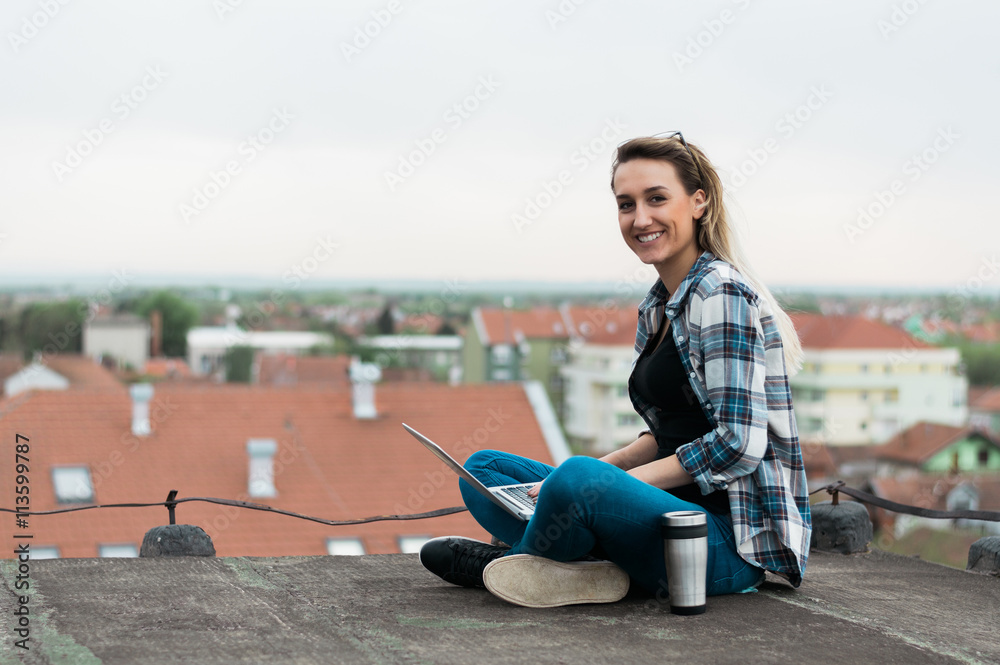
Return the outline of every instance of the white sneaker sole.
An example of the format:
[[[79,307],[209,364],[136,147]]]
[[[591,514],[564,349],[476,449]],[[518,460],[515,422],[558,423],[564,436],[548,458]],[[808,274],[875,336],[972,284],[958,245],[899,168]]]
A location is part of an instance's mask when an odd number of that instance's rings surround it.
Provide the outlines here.
[[[630,580],[628,574],[614,563],[606,561],[586,562],[559,562],[542,557],[524,554],[499,557],[484,568],[483,577],[486,588],[495,595],[509,602],[526,607],[539,608],[588,603],[607,603],[619,601],[627,594]]]

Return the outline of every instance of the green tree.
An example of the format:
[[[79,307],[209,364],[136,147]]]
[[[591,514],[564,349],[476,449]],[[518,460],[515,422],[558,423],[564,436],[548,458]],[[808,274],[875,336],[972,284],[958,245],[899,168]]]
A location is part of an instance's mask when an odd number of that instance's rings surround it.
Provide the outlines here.
[[[23,348],[27,356],[39,350],[43,354],[61,353],[80,353],[82,349],[82,327],[88,311],[86,302],[74,299],[63,302],[49,303],[34,303],[29,305],[22,311],[18,328]]]
[[[172,357],[186,357],[186,336],[188,332],[199,320],[199,311],[196,305],[187,301],[170,291],[159,291],[148,296],[140,301],[136,311],[142,316],[148,319],[152,311],[159,311],[162,318],[162,351],[164,355]]]
[[[967,377],[970,385],[995,386],[1000,385],[1000,344],[977,343],[966,341],[959,344],[959,348],[963,364],[965,365]]]
[[[232,346],[226,351],[224,359],[227,382],[233,382],[250,383],[254,351],[251,346]]]
[[[378,334],[383,335],[390,335],[395,333],[395,321],[392,312],[392,308],[391,304],[387,304],[378,318],[376,323]]]

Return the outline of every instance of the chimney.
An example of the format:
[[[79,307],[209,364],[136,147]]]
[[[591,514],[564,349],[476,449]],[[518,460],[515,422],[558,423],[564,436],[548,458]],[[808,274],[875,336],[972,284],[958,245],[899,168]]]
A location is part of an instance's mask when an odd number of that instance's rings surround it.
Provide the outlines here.
[[[149,403],[151,400],[154,392],[152,384],[146,383],[137,383],[131,385],[129,390],[132,401],[132,433],[137,436],[148,436],[151,432],[151,426],[149,416]]]
[[[274,439],[262,439],[250,438],[247,443],[247,451],[249,459],[248,494],[252,497],[274,497],[278,495],[274,483],[274,459],[277,449],[277,445]]]
[[[356,356],[352,360],[350,368],[350,378],[352,385],[352,395],[354,416],[358,419],[374,419],[377,415],[375,403],[375,383],[381,379],[381,370],[378,365],[369,363],[362,363]]]
[[[160,358],[162,346],[162,315],[159,310],[154,310],[150,313],[151,343],[150,356],[154,358]]]

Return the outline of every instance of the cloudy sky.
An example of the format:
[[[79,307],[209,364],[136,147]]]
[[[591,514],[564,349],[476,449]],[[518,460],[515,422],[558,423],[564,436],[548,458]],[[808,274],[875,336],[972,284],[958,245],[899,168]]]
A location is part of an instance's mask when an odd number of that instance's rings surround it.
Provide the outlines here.
[[[829,4],[774,0],[613,3],[607,0],[410,1],[228,0],[5,0],[0,11],[0,281],[79,275],[94,277],[244,276],[284,283],[342,279],[609,281],[652,280],[621,240],[608,183],[611,151],[625,138],[678,129],[708,153],[729,185],[728,202],[758,273],[775,286],[950,287],[979,279],[992,291],[1000,285],[996,261],[1000,240],[996,197],[1000,56],[995,41],[1000,5],[986,1],[850,0]]]

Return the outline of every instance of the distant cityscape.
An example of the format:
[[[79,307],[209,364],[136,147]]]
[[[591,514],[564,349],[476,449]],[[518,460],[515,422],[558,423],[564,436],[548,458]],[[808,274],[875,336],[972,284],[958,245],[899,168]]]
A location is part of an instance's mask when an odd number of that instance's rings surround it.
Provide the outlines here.
[[[241,498],[336,520],[461,505],[455,480],[400,429],[399,422],[419,423],[459,459],[482,447],[498,447],[556,464],[570,454],[601,455],[633,440],[644,426],[627,396],[638,307],[645,285],[611,285],[605,292],[567,287],[480,288],[458,282],[408,284],[408,288],[347,290],[204,287],[141,289],[122,280],[99,288],[12,287],[0,294],[0,426],[11,440],[18,433],[45,439],[32,482],[36,509],[116,501],[155,501],[172,488],[205,496]],[[806,469],[813,490],[837,479],[896,502],[945,509],[1000,509],[1000,296],[967,289],[936,293],[840,294],[806,290],[781,292],[806,352],[802,369],[792,378],[793,400]],[[236,555],[340,554],[415,551],[426,538],[453,532],[483,538],[483,533],[467,514],[423,522],[419,531],[388,522],[340,533],[313,525],[291,537],[268,516],[229,514],[191,504],[184,510],[214,537],[220,553]],[[111,519],[89,512],[35,519],[42,539],[33,551],[54,556],[136,556],[143,532],[163,519],[152,512]],[[997,523],[913,519],[873,510],[877,546],[955,564],[972,539],[1000,531]],[[408,461],[388,471],[381,457]],[[13,497],[9,478],[2,478],[0,492]]]

